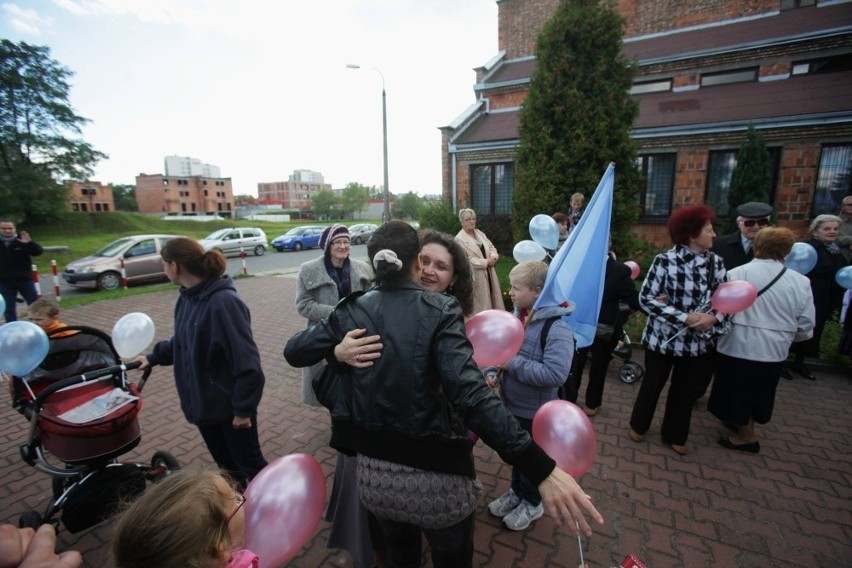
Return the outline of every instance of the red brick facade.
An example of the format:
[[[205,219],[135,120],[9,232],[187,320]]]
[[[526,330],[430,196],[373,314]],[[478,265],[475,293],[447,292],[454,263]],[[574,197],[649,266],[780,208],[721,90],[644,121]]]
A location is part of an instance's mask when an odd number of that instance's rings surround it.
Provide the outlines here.
[[[215,214],[227,217],[231,216],[235,206],[231,178],[204,178],[200,176],[182,177],[140,174],[136,178],[136,199],[140,213],[160,214],[209,215]]]
[[[703,78],[733,70],[754,69],[753,85],[767,85],[756,97],[785,88],[783,98],[752,103],[758,111],[770,110],[791,94],[799,96],[840,87],[848,90],[852,75],[845,71],[812,76],[828,87],[817,88],[807,81],[812,75],[798,76],[793,66],[843,53],[852,58],[852,33],[825,33],[821,31],[848,24],[852,4],[797,9],[797,13],[779,12],[780,0],[617,0],[617,7],[626,20],[625,51],[640,63],[637,82],[671,81],[667,92],[634,95],[640,103],[640,115],[633,127],[640,155],[661,154],[676,156],[671,208],[706,201],[711,153],[718,151],[736,151],[745,139],[747,122],[754,121],[771,151],[776,152],[778,164],[773,204],[780,224],[788,226],[802,235],[813,212],[815,191],[823,149],[831,145],[852,146],[852,100],[827,109],[790,109],[787,115],[769,113],[767,120],[737,112],[751,102],[729,94],[729,100],[715,99],[716,93],[734,92],[728,87],[704,86]],[[470,206],[469,176],[472,165],[512,161],[517,141],[497,133],[491,138],[482,136],[482,118],[521,107],[530,84],[522,79],[533,71],[535,39],[560,0],[499,0],[498,43],[503,59],[491,69],[477,69],[478,99],[485,101],[477,114],[457,120],[462,126],[442,128],[443,195],[458,207]],[[670,243],[665,228],[666,218],[642,218],[635,230],[659,247]],[[802,15],[815,21],[806,40],[785,41],[786,37],[801,36],[796,18]],[[771,41],[755,42],[751,31],[763,28]],[[828,120],[799,121],[799,114],[827,116]],[[653,51],[663,42],[669,42],[669,52]],[[715,36],[726,33],[731,37],[713,44]],[[688,41],[700,36],[704,44],[695,46]],[[730,116],[724,114],[724,104],[730,104]],[[701,120],[684,123],[684,116]],[[506,131],[506,117],[499,127]],[[741,47],[752,41],[755,46]]]
[[[72,211],[87,212],[106,212],[115,211],[115,207],[112,188],[104,185],[99,181],[75,181],[69,182],[70,188],[70,193],[68,203],[68,209]]]

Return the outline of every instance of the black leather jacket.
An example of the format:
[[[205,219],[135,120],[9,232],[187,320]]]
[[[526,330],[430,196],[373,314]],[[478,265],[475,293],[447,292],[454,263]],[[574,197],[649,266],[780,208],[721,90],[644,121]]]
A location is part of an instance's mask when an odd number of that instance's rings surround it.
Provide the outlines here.
[[[331,446],[348,453],[358,453],[421,469],[476,477],[467,429],[474,431],[507,462],[515,466],[538,485],[555,468],[555,462],[539,448],[487,386],[479,369],[472,358],[472,347],[466,336],[462,311],[456,298],[431,292],[412,282],[406,282],[399,288],[380,287],[365,293],[355,293],[342,300],[328,319],[292,337],[285,347],[284,356],[291,365],[298,367],[308,366],[326,358],[329,363],[328,369],[314,380],[314,389],[320,402],[330,410],[333,427]],[[349,330],[367,328],[367,335],[378,334],[384,346],[381,356],[370,369],[357,369],[335,361],[332,350]]]

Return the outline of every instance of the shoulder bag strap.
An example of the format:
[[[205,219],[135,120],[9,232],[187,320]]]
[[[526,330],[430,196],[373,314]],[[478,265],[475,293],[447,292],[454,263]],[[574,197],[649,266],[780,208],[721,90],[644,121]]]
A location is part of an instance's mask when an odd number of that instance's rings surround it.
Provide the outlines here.
[[[776,276],[776,277],[760,290],[757,294],[758,297],[765,292],[779,280],[786,271],[787,269],[786,267],[782,267],[782,269]]]

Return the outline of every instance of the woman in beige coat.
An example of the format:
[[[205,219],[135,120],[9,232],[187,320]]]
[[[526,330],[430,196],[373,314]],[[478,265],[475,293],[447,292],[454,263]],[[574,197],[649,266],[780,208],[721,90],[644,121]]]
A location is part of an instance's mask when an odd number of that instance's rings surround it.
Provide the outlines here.
[[[505,310],[497,274],[494,267],[499,257],[496,248],[482,231],[476,229],[476,213],[471,209],[462,209],[458,215],[463,229],[456,235],[455,239],[465,252],[471,263],[474,274],[474,280],[473,315],[489,309],[496,309]]]

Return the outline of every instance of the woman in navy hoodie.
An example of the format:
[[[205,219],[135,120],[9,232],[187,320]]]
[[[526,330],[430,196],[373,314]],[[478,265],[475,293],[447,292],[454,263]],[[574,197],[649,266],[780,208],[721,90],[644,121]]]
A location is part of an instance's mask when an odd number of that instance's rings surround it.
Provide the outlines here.
[[[268,464],[262,454],[258,438],[257,411],[265,381],[258,350],[252,336],[249,308],[237,295],[232,279],[224,273],[227,262],[220,251],[206,251],[195,240],[181,237],[170,240],[161,251],[165,273],[171,282],[180,286],[180,296],[175,307],[174,337],[158,342],[146,357],[141,368],[156,365],[173,365],[176,385],[183,413],[189,422],[197,426],[216,464],[234,475],[243,486]]]

